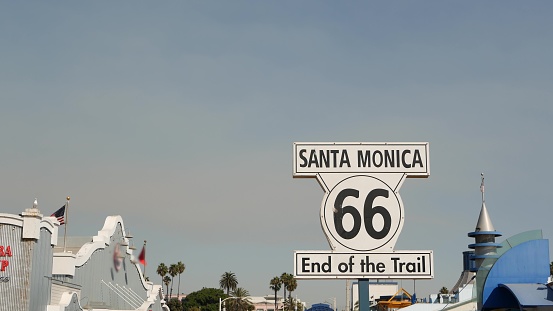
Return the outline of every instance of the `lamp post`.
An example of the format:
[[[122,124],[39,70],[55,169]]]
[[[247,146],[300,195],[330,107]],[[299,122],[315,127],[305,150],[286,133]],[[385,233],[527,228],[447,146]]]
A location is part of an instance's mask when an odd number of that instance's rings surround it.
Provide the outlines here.
[[[334,311],[337,311],[336,306],[336,297],[330,297],[326,299],[332,299],[333,301],[333,307]]]
[[[224,299],[219,298],[219,311],[223,310],[221,309],[222,303],[223,302],[230,299],[238,299],[241,297],[237,297],[231,296],[232,297],[228,297]]]

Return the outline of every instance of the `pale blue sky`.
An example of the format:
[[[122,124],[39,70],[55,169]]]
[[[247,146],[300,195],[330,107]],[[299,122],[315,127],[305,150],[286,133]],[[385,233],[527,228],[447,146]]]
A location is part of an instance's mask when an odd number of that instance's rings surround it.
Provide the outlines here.
[[[543,229],[546,238],[552,238],[550,202],[553,100],[553,3],[546,1],[404,1],[382,2],[281,1],[49,2],[0,2],[0,117],[2,213],[19,213],[37,198],[45,215],[62,206],[66,195],[71,195],[70,235],[95,235],[107,215],[120,214],[139,245],[148,239],[147,274],[152,274],[159,262],[187,264],[180,287],[187,293],[206,287],[217,287],[220,275],[228,270],[237,274],[239,283],[253,295],[270,294],[269,279],[284,272],[292,272],[294,250],[324,250],[329,249],[318,219],[323,193],[314,179],[292,179],[292,145],[294,141],[430,142],[430,179],[406,180],[401,191],[407,217],[396,250],[434,250],[435,280],[416,282],[419,297],[453,286],[462,270],[461,254],[472,241],[465,235],[474,229],[480,208],[480,172],[486,173],[487,204],[494,226],[507,237],[530,229]],[[339,307],[345,307],[345,281],[299,281],[297,297],[311,304],[337,297]],[[411,292],[411,280],[404,286]]]

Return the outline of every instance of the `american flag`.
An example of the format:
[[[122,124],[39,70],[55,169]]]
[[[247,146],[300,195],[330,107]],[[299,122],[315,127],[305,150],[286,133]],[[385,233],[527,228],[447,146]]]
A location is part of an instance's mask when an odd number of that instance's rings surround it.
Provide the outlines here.
[[[64,205],[54,213],[50,216],[55,217],[56,217],[58,221],[60,224],[61,225],[65,224],[65,208],[66,206]]]

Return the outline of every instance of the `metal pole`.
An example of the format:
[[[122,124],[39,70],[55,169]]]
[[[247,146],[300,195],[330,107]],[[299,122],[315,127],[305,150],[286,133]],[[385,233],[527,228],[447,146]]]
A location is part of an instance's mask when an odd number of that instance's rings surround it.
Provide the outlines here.
[[[68,223],[68,214],[70,197],[68,196],[66,197],[65,214],[65,218],[64,235],[64,246],[63,251],[65,254],[66,250],[66,235]]]
[[[146,264],[147,262],[144,255],[144,278],[146,278]],[[144,250],[147,242],[148,241],[144,240],[143,250]]]
[[[370,310],[369,289],[369,279],[358,279],[358,287],[359,307],[359,311],[368,311]]]

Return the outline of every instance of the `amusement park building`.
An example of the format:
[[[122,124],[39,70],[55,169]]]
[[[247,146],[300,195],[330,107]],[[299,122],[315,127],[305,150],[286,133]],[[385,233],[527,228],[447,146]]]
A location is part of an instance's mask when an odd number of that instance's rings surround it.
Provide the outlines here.
[[[467,251],[463,253],[463,260],[464,268],[459,279],[452,289],[449,294],[440,296],[434,295],[428,300],[433,303],[417,303],[403,309],[405,311],[420,311],[449,310],[464,311],[481,310],[485,311],[498,310],[532,310],[541,311],[546,310],[553,311],[553,292],[550,274],[549,240],[543,238],[541,230],[534,230],[521,233],[507,239],[501,243],[496,243],[495,238],[503,235],[494,229],[483,196],[481,211],[474,231],[467,234],[476,242],[467,246],[475,251]]]
[[[134,255],[124,228],[123,219],[119,216],[107,216],[104,226],[97,235],[89,238],[66,237],[64,245],[59,246],[58,229],[60,225],[56,218],[43,216],[34,202],[33,208],[27,209],[19,215],[6,214],[0,213],[0,311],[26,310],[55,311],[108,310],[169,311],[162,299],[161,286],[145,281],[140,267]]]

